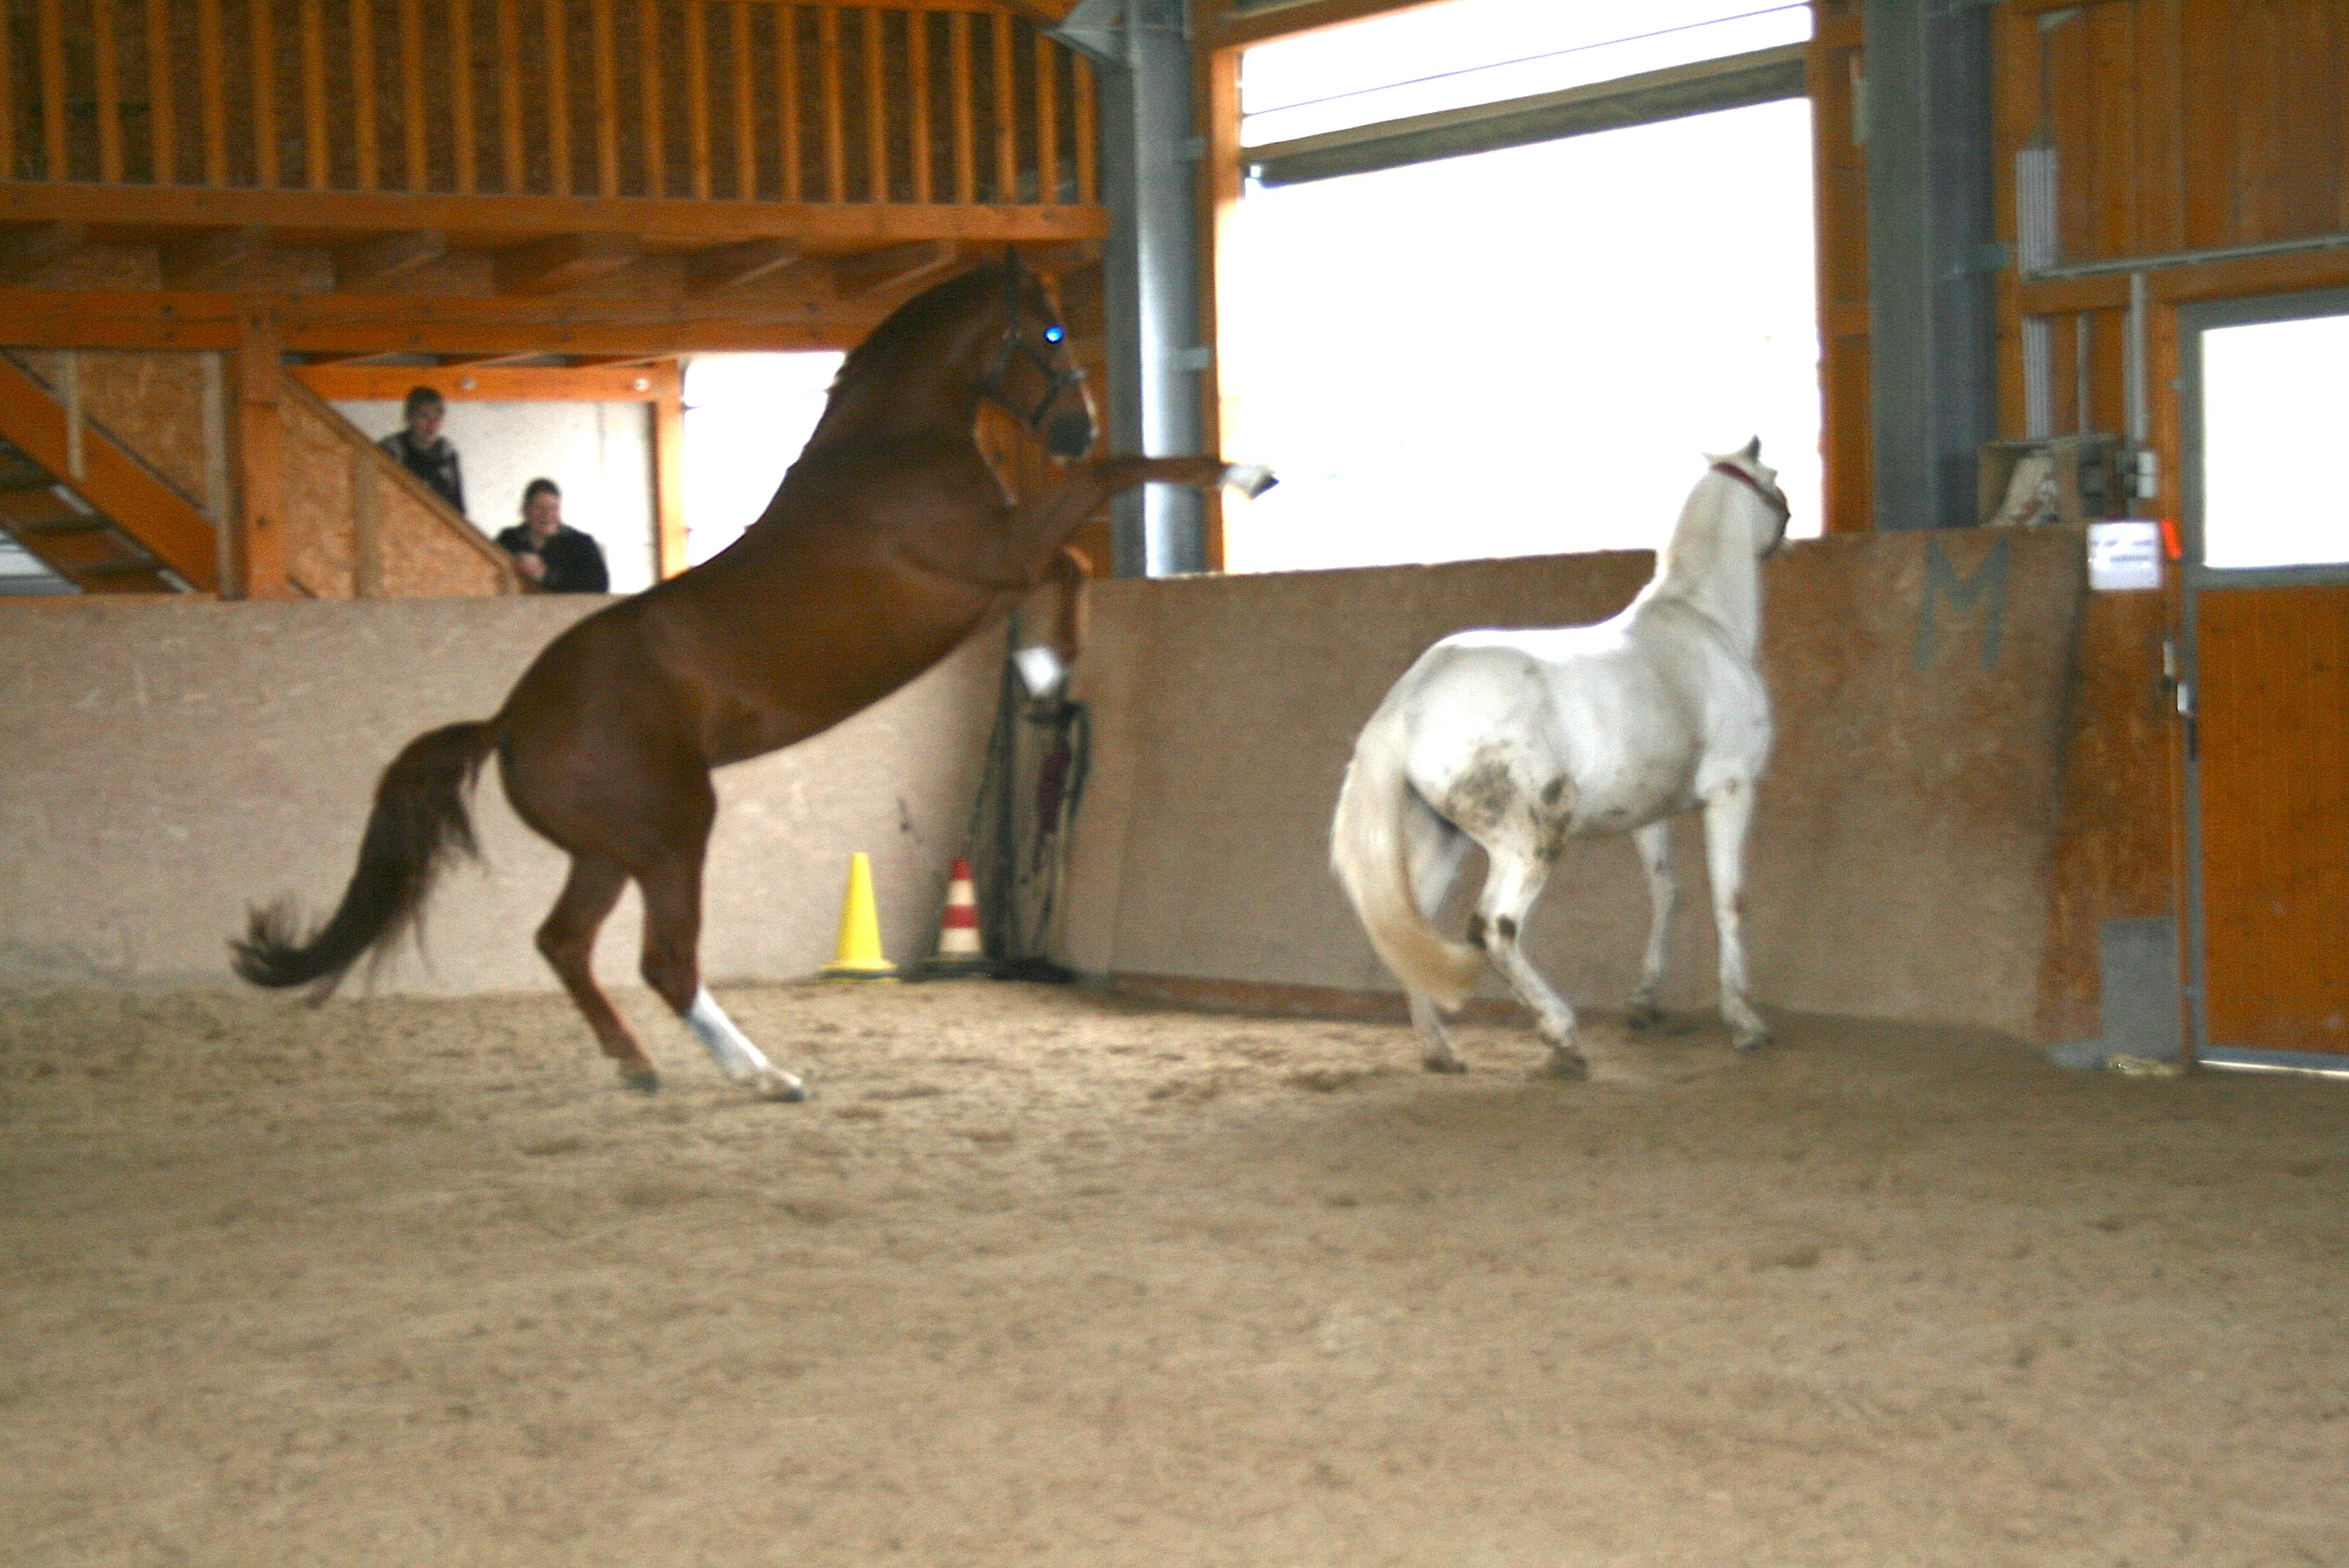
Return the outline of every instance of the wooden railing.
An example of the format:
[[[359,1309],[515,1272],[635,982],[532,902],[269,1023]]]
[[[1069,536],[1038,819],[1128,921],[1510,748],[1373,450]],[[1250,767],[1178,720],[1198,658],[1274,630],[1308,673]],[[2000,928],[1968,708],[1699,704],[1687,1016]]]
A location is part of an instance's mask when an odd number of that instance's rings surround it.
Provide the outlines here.
[[[776,0],[7,0],[0,64],[0,179],[254,190],[1050,206],[1095,203],[1093,80],[1086,63],[1009,14],[929,0],[883,7],[782,4]]]

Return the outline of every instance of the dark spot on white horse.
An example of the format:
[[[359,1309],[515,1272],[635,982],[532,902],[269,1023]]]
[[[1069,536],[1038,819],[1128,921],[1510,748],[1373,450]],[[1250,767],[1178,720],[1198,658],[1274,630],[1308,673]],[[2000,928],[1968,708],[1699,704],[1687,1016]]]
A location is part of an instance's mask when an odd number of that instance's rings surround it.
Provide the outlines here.
[[[1465,941],[1469,944],[1481,950],[1485,946],[1484,916],[1480,913],[1472,913],[1468,918],[1465,933]]]
[[[1545,805],[1554,807],[1557,805],[1567,788],[1567,780],[1562,777],[1553,779],[1541,790],[1541,799]]]
[[[1516,787],[1505,756],[1488,750],[1475,757],[1450,787],[1441,806],[1442,815],[1466,829],[1491,829],[1504,820],[1517,798]]]
[[[1503,915],[1496,918],[1495,927],[1499,939],[1505,943],[1510,943],[1516,940],[1518,930],[1518,923],[1514,917]]]

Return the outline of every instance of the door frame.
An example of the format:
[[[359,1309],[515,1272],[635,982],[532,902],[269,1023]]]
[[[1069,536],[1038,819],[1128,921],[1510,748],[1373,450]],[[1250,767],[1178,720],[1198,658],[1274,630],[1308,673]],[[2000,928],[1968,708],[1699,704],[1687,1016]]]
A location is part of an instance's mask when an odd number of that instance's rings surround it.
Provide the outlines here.
[[[2202,780],[2199,740],[2200,645],[2199,596],[2207,592],[2349,583],[2349,563],[2261,568],[2209,568],[2204,562],[2203,389],[2202,334],[2207,329],[2290,321],[2349,314],[2349,286],[2284,294],[2183,303],[2176,306],[2181,525],[2180,713],[2185,721],[2183,769],[2185,1009],[2189,1058],[2202,1066],[2240,1070],[2306,1073],[2349,1078],[2349,1057],[2333,1054],[2213,1047],[2209,1037]]]

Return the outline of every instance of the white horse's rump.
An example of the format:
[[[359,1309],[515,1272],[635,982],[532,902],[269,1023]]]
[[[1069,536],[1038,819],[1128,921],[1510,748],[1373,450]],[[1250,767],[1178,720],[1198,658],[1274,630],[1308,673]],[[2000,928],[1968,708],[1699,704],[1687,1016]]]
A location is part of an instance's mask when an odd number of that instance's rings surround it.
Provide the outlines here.
[[[1741,1049],[1764,1044],[1767,1032],[1747,995],[1739,922],[1743,844],[1772,733],[1765,691],[1754,663],[1759,630],[1759,561],[1783,539],[1788,508],[1755,442],[1715,460],[1691,494],[1652,580],[1623,613],[1597,626],[1464,633],[1439,641],[1397,683],[1361,733],[1337,805],[1331,862],[1382,961],[1402,980],[1431,1070],[1464,1071],[1445,1037],[1437,1010],[1458,1006],[1489,957],[1533,1014],[1552,1048],[1551,1070],[1576,1078],[1587,1071],[1571,1010],[1545,983],[1520,951],[1522,924],[1568,838],[1630,832],[1649,878],[1653,919],[1632,1021],[1653,1022],[1674,895],[1668,819],[1702,805],[1720,940],[1722,1010]],[[1472,841],[1485,850],[1490,866],[1464,944],[1430,926]]]

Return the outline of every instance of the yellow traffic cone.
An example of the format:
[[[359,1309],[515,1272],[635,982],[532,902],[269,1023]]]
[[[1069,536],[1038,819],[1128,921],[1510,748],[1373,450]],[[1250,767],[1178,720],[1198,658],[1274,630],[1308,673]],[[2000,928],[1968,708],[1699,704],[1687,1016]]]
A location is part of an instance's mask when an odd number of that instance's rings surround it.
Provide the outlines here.
[[[822,973],[827,978],[868,980],[895,978],[897,968],[885,958],[879,933],[869,858],[863,851],[852,854],[834,960]]]

